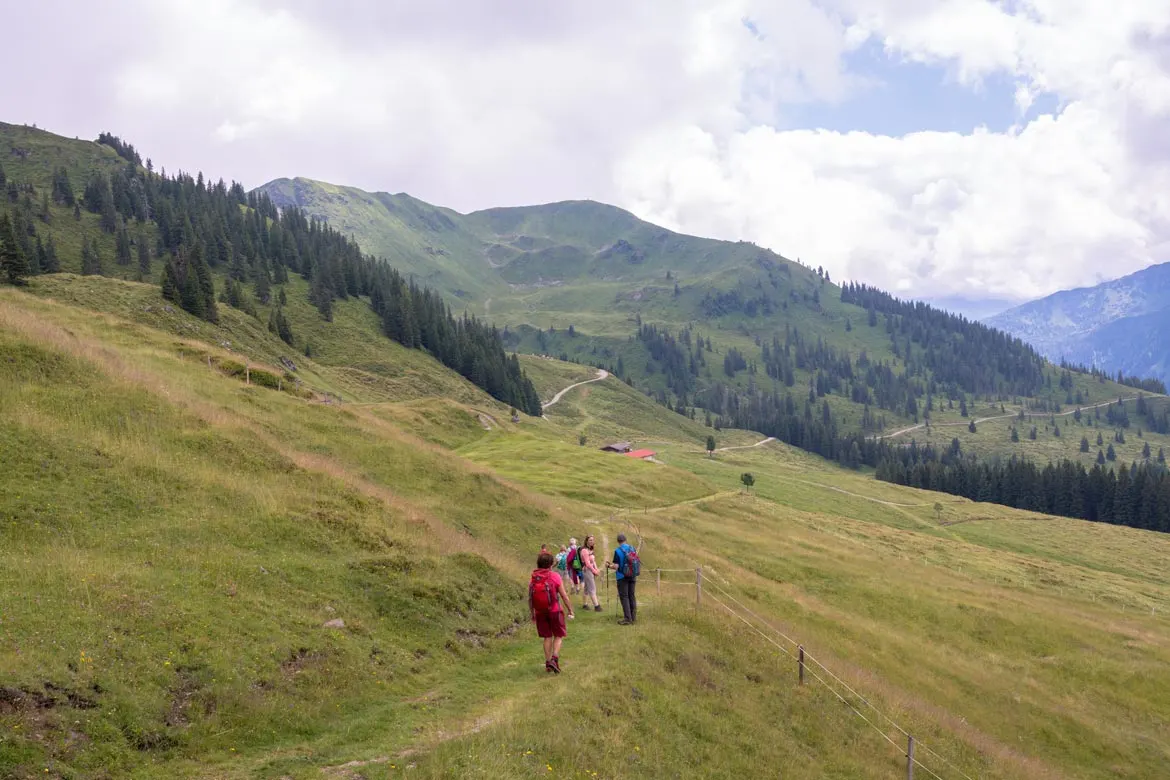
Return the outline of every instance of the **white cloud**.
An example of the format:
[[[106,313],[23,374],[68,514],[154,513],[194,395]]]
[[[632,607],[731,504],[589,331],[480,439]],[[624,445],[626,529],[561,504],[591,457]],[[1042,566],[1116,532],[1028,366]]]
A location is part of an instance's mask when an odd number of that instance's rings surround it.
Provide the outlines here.
[[[161,165],[242,179],[250,187],[275,176],[302,175],[375,189],[402,190],[459,209],[587,196],[612,201],[681,230],[760,243],[828,270],[913,295],[1037,295],[1170,258],[1170,138],[1170,5],[1163,0],[1013,0],[597,0],[591,3],[377,0],[121,0],[100,13],[74,9],[67,0],[44,0],[14,9],[13,28],[44,32],[14,39],[10,55],[26,61],[51,47],[59,58],[21,79],[0,83],[0,102],[18,114],[12,118],[91,137],[104,128],[125,135]],[[894,59],[945,66],[961,89],[980,89],[992,76],[1010,79],[1021,118],[1046,94],[1058,97],[1060,110],[1004,132],[916,133],[897,138],[785,128],[793,104],[840,101],[868,85],[867,74],[848,70],[847,54],[874,41]],[[93,47],[93,40],[122,41],[126,45]]]
[[[754,127],[723,137],[707,137],[695,127],[672,128],[634,148],[618,165],[619,192],[639,213],[673,227],[728,238],[746,237],[844,277],[868,281],[905,294],[1032,297],[1126,273],[1169,258],[1166,212],[1170,144],[1151,146],[1151,138],[1165,138],[1170,79],[1166,50],[1141,44],[1167,31],[1170,9],[1165,3],[1127,4],[1124,10],[1093,2],[1022,2],[1015,16],[999,4],[981,0],[856,2],[839,4],[854,42],[865,32],[898,58],[950,66],[960,81],[975,87],[990,75],[1005,74],[1017,80],[1016,104],[1024,112],[1042,92],[1055,93],[1065,104],[1058,116],[1044,115],[1004,133],[915,133],[900,138]]]

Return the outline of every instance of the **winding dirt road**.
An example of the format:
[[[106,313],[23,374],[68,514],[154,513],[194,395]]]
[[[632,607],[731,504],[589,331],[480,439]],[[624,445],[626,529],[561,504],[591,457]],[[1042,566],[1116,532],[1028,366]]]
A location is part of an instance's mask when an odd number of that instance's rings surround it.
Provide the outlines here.
[[[568,392],[580,386],[591,383],[601,381],[610,376],[609,372],[603,369],[598,369],[598,374],[595,378],[576,383],[567,387],[556,393],[550,401],[542,404],[542,409],[547,409],[560,401],[563,396]]]
[[[906,433],[925,428],[927,424],[923,423],[886,434],[868,437],[877,440],[894,438]],[[1036,417],[1061,417],[1074,415],[1078,409],[1060,413],[1042,412],[1025,412],[1025,418]],[[1019,419],[1019,413],[1013,413],[974,419],[976,425],[991,421],[1007,419]],[[1083,412],[1107,406],[1117,401],[1112,400],[1093,405],[1077,407]],[[944,427],[967,427],[969,422],[934,423],[933,427],[939,428]],[[1131,396],[1121,400],[1132,400],[1138,396]]]

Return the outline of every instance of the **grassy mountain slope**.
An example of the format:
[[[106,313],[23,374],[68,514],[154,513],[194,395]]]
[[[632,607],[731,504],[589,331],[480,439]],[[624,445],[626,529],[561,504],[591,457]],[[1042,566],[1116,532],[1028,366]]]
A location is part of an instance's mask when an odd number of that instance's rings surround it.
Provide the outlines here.
[[[99,171],[107,172],[127,164],[111,148],[94,142],[65,138],[39,129],[0,122],[0,163],[8,180],[35,185],[38,191],[35,198],[31,198],[33,209],[39,213],[42,205],[41,195],[50,189],[54,170],[62,166],[67,171],[73,188],[79,199],[92,172]],[[100,230],[100,218],[82,208],[77,219],[72,208],[50,202],[48,223],[37,217],[35,221],[39,233],[54,240],[63,271],[79,273],[81,269],[81,240],[97,240],[106,274],[120,278],[133,278],[133,267],[120,267],[115,261],[115,237]],[[153,243],[156,235],[152,225],[142,228],[148,240]]]
[[[697,436],[656,427],[660,407],[611,379],[570,390],[544,419],[481,426],[464,405],[438,398],[332,405],[244,383],[191,357],[203,333],[178,341],[174,324],[138,322],[136,307],[104,312],[9,289],[0,290],[0,463],[0,616],[0,774],[15,776],[172,777],[376,777],[623,776],[739,776],[767,765],[789,777],[885,777],[904,771],[904,757],[815,681],[797,687],[794,662],[719,606],[731,596],[805,647],[850,685],[969,777],[1151,777],[1169,762],[1170,581],[1161,563],[1170,552],[1166,536],[1024,513],[879,483],[776,443],[706,455]],[[579,614],[564,652],[566,674],[548,679],[522,612],[522,585],[536,545],[593,532],[608,550],[618,532],[638,530],[647,566],[669,569],[659,597],[651,577],[643,578],[641,625],[622,634],[607,612]],[[659,441],[659,464],[634,461],[576,444],[579,428],[624,420],[629,439]],[[581,701],[547,726],[548,703],[572,694]],[[693,567],[702,565],[707,588],[703,609],[694,611]],[[959,774],[920,750],[922,761],[945,778]],[[745,470],[757,476],[751,496],[738,486]],[[576,367],[545,362],[571,384]],[[326,368],[303,360],[300,370],[327,378]],[[111,299],[126,283],[92,279],[109,290]]]
[[[698,390],[721,382],[742,392],[756,388],[794,394],[799,403],[820,369],[798,364],[789,385],[765,376],[763,347],[795,330],[810,348],[822,343],[855,362],[854,376],[827,398],[841,429],[855,428],[862,419],[864,404],[850,400],[847,385],[862,380],[861,354],[872,364],[886,364],[896,376],[908,370],[904,334],[893,340],[884,314],[872,318],[864,307],[842,301],[842,289],[811,269],[749,243],[717,241],[678,234],[650,224],[612,206],[584,201],[488,210],[463,215],[408,199],[413,209],[428,209],[431,216],[404,223],[398,201],[408,196],[371,195],[326,185],[305,180],[281,181],[262,187],[280,205],[296,205],[352,229],[359,244],[444,289],[452,302],[507,328],[508,348],[610,367],[621,366],[637,387],[676,397],[661,365],[652,360],[647,345],[633,337],[641,323],[652,324],[678,337],[684,328],[713,342],[714,349],[694,377]],[[970,398],[1005,404],[1005,408],[1066,403],[1065,391],[1042,385],[1026,405],[1016,393],[967,393]],[[870,401],[886,432],[922,421],[901,403],[880,409]],[[1127,393],[1116,385],[1077,380],[1085,405]],[[422,254],[404,247],[405,234],[426,245],[443,245],[444,254]],[[733,349],[743,355],[748,366],[726,376],[722,360]],[[454,283],[455,267],[481,281]],[[926,358],[925,349],[915,344],[912,354],[916,365]]]

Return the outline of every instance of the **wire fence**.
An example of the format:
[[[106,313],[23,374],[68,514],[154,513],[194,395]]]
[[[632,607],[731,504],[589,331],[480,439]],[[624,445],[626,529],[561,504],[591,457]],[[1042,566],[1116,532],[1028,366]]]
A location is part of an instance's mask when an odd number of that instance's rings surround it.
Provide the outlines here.
[[[907,778],[913,778],[915,768],[935,780],[947,780],[937,771],[929,767],[915,754],[919,751],[929,756],[934,763],[964,780],[974,779],[936,751],[921,742],[909,731],[805,649],[803,645],[752,610],[732,593],[708,577],[704,578],[702,568],[692,569],[645,569],[642,576],[653,573],[660,596],[662,585],[693,590],[697,606],[709,600],[747,627],[760,638],[789,658],[798,662],[800,683],[803,684],[806,672],[907,759]],[[663,574],[690,574],[687,582],[662,578]]]

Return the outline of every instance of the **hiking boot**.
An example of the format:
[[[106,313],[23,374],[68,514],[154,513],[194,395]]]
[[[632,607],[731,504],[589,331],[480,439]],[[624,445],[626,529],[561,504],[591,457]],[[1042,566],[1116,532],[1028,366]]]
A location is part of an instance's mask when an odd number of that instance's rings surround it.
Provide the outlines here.
[[[632,621],[622,618],[624,619],[622,619],[618,621],[618,625],[628,625],[632,623]]]
[[[548,662],[549,670],[558,674],[562,671],[559,666],[559,659],[557,656],[553,656],[553,658]]]
[[[596,612],[601,612],[602,610],[602,608],[599,604],[598,606],[596,606],[592,609]]]

